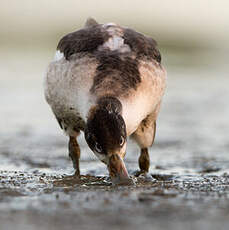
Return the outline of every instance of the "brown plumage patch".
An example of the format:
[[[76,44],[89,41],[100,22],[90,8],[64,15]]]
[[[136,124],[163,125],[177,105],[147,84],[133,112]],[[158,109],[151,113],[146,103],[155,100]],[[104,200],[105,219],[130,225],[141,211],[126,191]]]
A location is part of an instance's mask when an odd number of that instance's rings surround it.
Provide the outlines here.
[[[61,51],[60,52],[64,53],[66,60],[69,60],[71,55],[81,52],[92,52],[97,49],[98,46],[101,45],[109,39],[109,35],[105,29],[104,29],[99,25],[93,25],[79,30],[75,32],[71,33],[68,34],[61,39],[56,49]]]
[[[147,58],[153,59],[160,63],[161,61],[161,56],[159,51],[156,46],[158,46],[157,45],[156,41],[149,37],[147,37],[131,29],[125,29],[124,32],[124,43],[129,45],[132,51],[136,53],[137,54],[137,58],[143,58],[144,56]]]
[[[66,131],[68,127],[72,127],[72,129],[76,132],[80,132],[81,130],[83,131],[85,127],[85,123],[81,117],[80,116],[76,116],[75,115],[74,120],[70,120],[62,118],[56,116],[56,118],[61,129],[65,130]]]
[[[107,110],[109,114],[110,113],[115,113],[120,114],[122,110],[122,106],[121,102],[117,99],[113,97],[109,96],[104,97],[100,98],[97,102],[100,106],[101,107]]]
[[[120,95],[124,93],[129,89],[135,89],[136,91],[138,85],[141,81],[140,74],[138,68],[138,64],[137,60],[125,54],[121,54],[115,51],[109,52],[104,51],[102,52],[97,52],[95,55],[99,62],[94,79],[93,85],[90,90],[93,93],[100,89],[108,91],[110,90],[114,95]]]

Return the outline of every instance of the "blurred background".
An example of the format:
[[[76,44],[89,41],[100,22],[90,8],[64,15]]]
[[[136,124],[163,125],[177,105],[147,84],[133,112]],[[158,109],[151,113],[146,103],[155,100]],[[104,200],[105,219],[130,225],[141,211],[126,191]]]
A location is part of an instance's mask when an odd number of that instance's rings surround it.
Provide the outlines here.
[[[50,166],[57,167],[61,163],[52,159],[54,155],[60,156],[60,161],[64,161],[63,168],[66,163],[64,159],[67,159],[67,142],[44,99],[43,92],[43,79],[47,65],[53,58],[57,44],[61,37],[82,27],[88,17],[94,17],[99,23],[113,22],[136,30],[153,37],[157,42],[162,55],[162,62],[168,73],[168,86],[158,123],[158,130],[155,148],[153,148],[152,162],[160,164],[168,164],[168,157],[174,163],[175,156],[181,157],[185,162],[190,158],[193,163],[190,168],[195,167],[196,157],[216,158],[228,162],[227,154],[229,145],[227,136],[229,111],[228,107],[228,93],[229,9],[229,1],[198,0],[186,1],[178,0],[161,2],[150,0],[143,1],[135,0],[116,1],[102,0],[98,1],[88,0],[81,1],[75,0],[58,1],[50,0],[42,0],[38,1],[28,0],[12,1],[0,0],[0,96],[1,100],[0,113],[0,145],[2,169],[23,168],[34,168],[40,162],[41,167],[43,161],[49,161]],[[82,155],[83,159],[94,159],[93,153],[86,156]],[[20,159],[25,163],[25,159],[33,165],[20,164]],[[165,158],[159,156],[162,151]],[[183,161],[179,163],[182,167]]]

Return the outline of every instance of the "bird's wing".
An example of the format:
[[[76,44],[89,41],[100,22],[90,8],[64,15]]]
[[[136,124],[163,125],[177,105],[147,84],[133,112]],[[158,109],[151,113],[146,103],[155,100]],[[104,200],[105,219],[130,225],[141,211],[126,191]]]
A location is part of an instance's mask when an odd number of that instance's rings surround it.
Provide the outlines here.
[[[145,57],[148,59],[153,59],[160,63],[161,61],[161,56],[159,51],[157,48],[157,44],[155,40],[151,38],[137,32],[131,29],[127,28],[125,29],[124,30],[124,36],[123,34],[124,39],[124,43],[128,44],[130,47],[131,51],[135,53],[137,58],[140,59]]]
[[[108,33],[101,25],[97,24],[93,24],[91,20],[89,20],[88,25],[90,24],[92,26],[88,26],[75,32],[70,33],[63,37],[60,41],[57,47],[57,50],[64,54],[66,60],[69,60],[71,55],[82,52],[89,52],[91,53],[97,49],[97,47],[103,44],[109,39],[109,35]]]

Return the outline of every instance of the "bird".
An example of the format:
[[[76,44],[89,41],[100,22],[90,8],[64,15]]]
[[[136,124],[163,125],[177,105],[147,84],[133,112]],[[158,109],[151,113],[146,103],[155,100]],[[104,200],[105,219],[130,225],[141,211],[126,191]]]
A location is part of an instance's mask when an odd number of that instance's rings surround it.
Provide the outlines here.
[[[112,183],[117,184],[128,183],[132,180],[128,173],[124,160],[126,153],[127,139],[132,138],[140,148],[140,154],[138,159],[139,169],[137,176],[148,174],[150,165],[149,148],[154,142],[156,131],[156,123],[166,86],[167,73],[161,62],[161,55],[157,47],[156,41],[152,38],[127,27],[123,27],[114,23],[99,24],[94,18],[88,18],[83,28],[62,37],[58,44],[54,59],[48,64],[44,82],[44,90],[45,98],[61,127],[69,138],[68,145],[69,156],[72,160],[75,171],[74,175],[80,178],[80,169],[79,164],[81,151],[77,139],[82,131],[87,144],[92,151],[107,167]]]

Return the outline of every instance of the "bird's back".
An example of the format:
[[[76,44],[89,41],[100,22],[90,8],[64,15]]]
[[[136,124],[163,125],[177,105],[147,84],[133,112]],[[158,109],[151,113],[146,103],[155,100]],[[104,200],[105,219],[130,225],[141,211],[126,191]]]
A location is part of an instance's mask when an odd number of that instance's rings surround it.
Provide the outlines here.
[[[103,24],[99,24],[92,20],[89,20],[84,28],[63,37],[58,44],[55,60],[49,65],[45,82],[45,90],[46,98],[56,116],[59,116],[76,113],[85,120],[89,107],[100,97],[105,95],[114,96],[120,99],[123,104],[125,114],[129,113],[141,108],[140,114],[136,120],[136,122],[154,109],[161,99],[165,86],[165,72],[160,63],[161,57],[154,40],[130,29],[121,27],[113,23]]]

